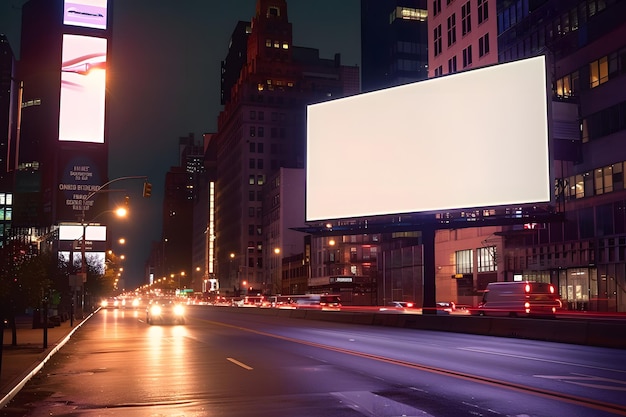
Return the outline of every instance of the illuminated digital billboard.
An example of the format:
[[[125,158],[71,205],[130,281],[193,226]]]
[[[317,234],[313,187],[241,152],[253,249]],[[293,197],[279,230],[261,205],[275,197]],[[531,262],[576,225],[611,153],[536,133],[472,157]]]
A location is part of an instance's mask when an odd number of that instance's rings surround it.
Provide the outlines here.
[[[64,24],[67,25],[100,29],[106,29],[107,25],[107,0],[64,0]]]
[[[76,223],[72,224],[67,223],[59,225],[59,247],[58,256],[60,261],[67,262],[71,262],[71,264],[77,266],[81,264],[82,260],[83,230],[85,233],[85,238],[84,247],[87,264],[104,273],[106,243],[107,239],[107,226],[96,224],[84,226]]]
[[[548,144],[546,65],[544,56],[479,69],[307,106],[306,221],[314,221],[382,215],[550,202],[551,197],[550,162]]]
[[[77,142],[104,143],[104,122],[106,79],[106,62],[107,40],[103,38],[67,34],[63,34],[63,40],[59,126],[59,140]]]

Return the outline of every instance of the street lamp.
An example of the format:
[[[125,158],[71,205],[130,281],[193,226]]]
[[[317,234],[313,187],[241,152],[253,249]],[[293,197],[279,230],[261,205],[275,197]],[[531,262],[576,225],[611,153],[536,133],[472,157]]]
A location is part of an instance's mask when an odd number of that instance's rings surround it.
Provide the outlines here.
[[[282,258],[280,257],[281,251],[280,247],[275,247],[273,251],[275,255],[275,259],[270,259],[270,282],[267,283],[270,288],[274,287],[275,293],[282,292]],[[274,270],[278,270],[277,278],[274,280]],[[275,262],[277,268],[273,268]]]

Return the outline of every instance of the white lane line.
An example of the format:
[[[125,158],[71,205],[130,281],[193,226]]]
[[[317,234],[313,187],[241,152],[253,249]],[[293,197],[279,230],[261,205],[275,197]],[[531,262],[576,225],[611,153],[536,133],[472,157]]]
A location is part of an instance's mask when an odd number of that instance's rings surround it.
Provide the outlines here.
[[[459,350],[463,350],[478,353],[482,353],[490,355],[496,355],[521,359],[531,360],[541,362],[545,362],[557,364],[587,368],[600,370],[609,371],[620,373],[626,373],[626,370],[620,370],[589,365],[581,364],[577,363],[560,361],[554,360],[531,357],[520,355],[509,354],[498,352],[473,348],[458,348]]]
[[[253,368],[243,363],[232,358],[227,358],[227,360],[247,370],[253,370]]]

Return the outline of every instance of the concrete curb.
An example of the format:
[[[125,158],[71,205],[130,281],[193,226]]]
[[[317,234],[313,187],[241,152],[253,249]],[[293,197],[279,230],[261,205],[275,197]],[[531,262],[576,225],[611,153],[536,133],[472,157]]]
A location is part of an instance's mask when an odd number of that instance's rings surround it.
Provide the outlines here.
[[[75,324],[67,334],[55,344],[49,347],[37,357],[37,360],[32,363],[26,371],[9,383],[11,387],[9,390],[0,400],[0,409],[4,408],[26,384],[31,378],[39,372],[51,357],[61,349],[78,329],[90,318],[96,313],[93,312],[83,320]]]

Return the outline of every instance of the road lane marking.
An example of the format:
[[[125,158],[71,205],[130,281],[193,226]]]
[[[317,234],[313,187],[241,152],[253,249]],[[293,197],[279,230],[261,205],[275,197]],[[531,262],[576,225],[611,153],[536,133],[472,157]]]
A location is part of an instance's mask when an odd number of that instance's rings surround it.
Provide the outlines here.
[[[617,380],[613,379],[596,376],[573,373],[570,375],[534,375],[534,377],[556,380],[577,385],[598,389],[618,391],[626,391],[626,381]]]
[[[599,370],[615,372],[620,373],[626,373],[626,370],[620,370],[576,363],[571,362],[559,361],[534,357],[530,357],[521,355],[504,353],[493,351],[474,348],[457,348],[461,350],[478,353],[482,353],[490,355],[496,355],[521,359],[531,360],[541,362],[545,362],[563,365],[594,369]]]
[[[253,368],[243,363],[232,358],[225,358],[229,361],[247,370],[253,370]]]
[[[209,320],[202,320],[215,325],[235,329],[290,342],[345,354],[409,368],[477,383],[480,383],[498,388],[529,394],[544,398],[611,413],[621,416],[626,416],[626,406],[570,394],[526,385],[478,375],[432,366],[417,363],[373,354],[346,349],[314,342],[266,332],[240,326]]]

